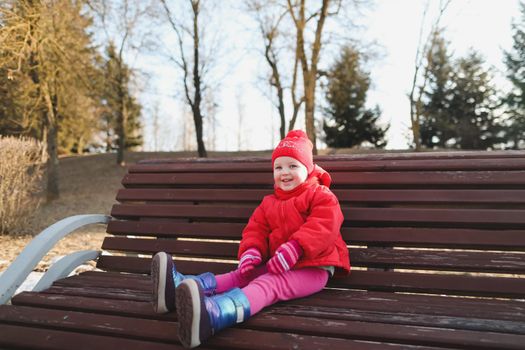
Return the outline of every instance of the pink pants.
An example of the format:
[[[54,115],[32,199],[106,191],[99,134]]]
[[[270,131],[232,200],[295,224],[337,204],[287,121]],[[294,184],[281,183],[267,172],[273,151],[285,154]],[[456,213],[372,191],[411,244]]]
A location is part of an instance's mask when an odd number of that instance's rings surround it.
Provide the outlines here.
[[[296,270],[291,270],[281,274],[274,274],[267,272],[266,266],[262,266],[255,269],[249,278],[243,278],[238,270],[216,276],[217,284],[216,294],[222,293],[236,287],[242,288],[242,290],[247,297],[250,304],[251,315],[255,314],[265,307],[273,304],[279,301],[289,300],[309,296],[322,290],[328,281],[329,273],[325,270],[318,268],[304,268]]]

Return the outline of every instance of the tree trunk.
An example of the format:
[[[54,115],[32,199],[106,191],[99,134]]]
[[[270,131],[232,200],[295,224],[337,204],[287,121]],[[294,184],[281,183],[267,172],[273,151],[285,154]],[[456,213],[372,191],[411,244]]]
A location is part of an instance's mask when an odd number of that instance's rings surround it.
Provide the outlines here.
[[[120,107],[117,119],[118,139],[117,162],[118,165],[123,166],[125,165],[125,157],[126,137],[127,113],[126,98],[127,86],[124,86],[124,76],[122,64],[122,57],[119,57],[119,61],[118,86],[118,93],[119,103]]]
[[[194,96],[192,112],[193,112],[198,150],[199,157],[207,157],[206,149],[203,140],[203,119],[201,109],[202,98],[201,85],[201,78],[199,68],[199,62],[200,58],[199,51],[199,35],[198,20],[200,1],[192,1],[192,7],[194,15],[193,20],[193,47],[194,55],[193,70]]]
[[[316,136],[314,120],[315,100],[315,88],[316,82],[315,77],[311,77],[311,73],[306,75],[304,80],[305,94],[305,123],[306,133],[308,137],[311,141],[313,145],[313,154],[316,155],[317,153],[316,140]]]
[[[46,109],[44,113],[44,119],[46,122],[47,138],[47,151],[48,155],[47,166],[47,201],[49,202],[59,198],[59,177],[58,166],[59,164],[57,148],[57,136],[58,132],[56,122],[56,97],[52,98],[48,86],[44,86],[43,92],[46,105]]]

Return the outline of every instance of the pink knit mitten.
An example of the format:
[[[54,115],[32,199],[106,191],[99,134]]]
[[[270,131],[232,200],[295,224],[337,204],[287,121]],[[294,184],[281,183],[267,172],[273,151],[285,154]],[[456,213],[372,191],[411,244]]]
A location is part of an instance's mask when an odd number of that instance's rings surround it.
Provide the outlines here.
[[[260,265],[262,261],[262,257],[260,252],[255,248],[250,248],[245,251],[241,256],[239,262],[238,268],[242,276],[245,277],[250,274],[250,273],[256,266]]]
[[[279,274],[289,270],[294,266],[302,255],[303,254],[303,250],[297,241],[292,240],[283,244],[276,250],[275,254],[267,263],[268,271],[274,274]]]

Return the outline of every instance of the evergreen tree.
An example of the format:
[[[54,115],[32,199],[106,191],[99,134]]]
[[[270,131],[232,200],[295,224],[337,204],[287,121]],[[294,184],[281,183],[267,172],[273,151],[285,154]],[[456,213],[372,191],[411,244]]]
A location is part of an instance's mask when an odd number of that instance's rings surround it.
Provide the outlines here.
[[[525,148],[525,3],[520,3],[521,21],[517,23],[513,23],[512,27],[514,31],[513,38],[513,47],[511,51],[505,53],[505,62],[507,69],[507,78],[511,81],[513,88],[504,101],[508,107],[509,123],[507,130],[507,140],[512,148],[516,149],[521,148]]]
[[[381,113],[378,107],[369,110],[365,106],[367,94],[370,84],[370,74],[361,68],[361,54],[352,47],[345,47],[340,57],[328,72],[328,82],[326,92],[326,100],[328,105],[324,110],[328,116],[323,127],[325,134],[325,141],[329,147],[353,147],[368,142],[376,147],[382,148],[386,145],[385,134],[389,127],[380,127],[378,123]]]
[[[142,145],[143,141],[142,136],[142,127],[140,121],[141,111],[141,107],[137,100],[131,95],[129,84],[131,77],[131,71],[119,56],[113,43],[110,43],[107,49],[107,58],[104,68],[104,88],[101,96],[104,107],[102,117],[103,129],[106,135],[106,151],[114,150],[120,148],[119,139],[123,128],[124,130],[125,149],[130,149]]]
[[[437,147],[446,148],[446,142],[454,136],[454,129],[449,110],[449,106],[452,92],[451,88],[452,82],[452,73],[451,56],[448,51],[448,44],[443,37],[441,32],[435,32],[427,56],[426,73],[427,71],[427,85],[423,95],[421,110],[420,128],[421,144],[428,148],[433,148]]]
[[[483,67],[484,61],[478,53],[474,52],[470,52],[465,58],[461,58],[457,61],[453,78],[453,93],[448,110],[455,130],[454,141],[452,147],[464,149],[487,149],[502,142],[501,134],[502,128],[497,119],[494,112],[497,105],[495,98],[497,93],[491,82],[491,73]]]

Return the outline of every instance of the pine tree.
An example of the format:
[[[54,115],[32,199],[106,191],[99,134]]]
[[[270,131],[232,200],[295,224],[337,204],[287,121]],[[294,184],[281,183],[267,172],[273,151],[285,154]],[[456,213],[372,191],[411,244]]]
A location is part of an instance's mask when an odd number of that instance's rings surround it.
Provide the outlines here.
[[[351,47],[344,47],[341,55],[329,71],[326,95],[327,106],[324,110],[328,117],[324,124],[325,141],[329,147],[352,147],[361,145],[367,142],[377,147],[381,148],[386,145],[385,136],[388,127],[380,127],[378,123],[381,113],[378,107],[370,110],[365,107],[367,94],[370,84],[370,74],[362,69],[360,52]]]
[[[130,149],[142,145],[142,127],[140,121],[141,107],[136,98],[131,95],[129,84],[131,76],[131,71],[119,56],[113,43],[110,44],[107,49],[107,58],[104,68],[104,86],[101,97],[103,102],[104,108],[102,115],[103,123],[103,128],[106,135],[106,151],[114,150],[119,148],[119,138],[125,135],[124,149]]]
[[[525,3],[520,3],[521,21],[512,25],[514,31],[513,38],[513,46],[511,51],[505,53],[505,62],[507,69],[507,77],[511,82],[513,87],[512,91],[508,94],[504,101],[508,108],[507,112],[509,116],[509,124],[507,128],[507,140],[512,148],[516,149],[521,148],[525,148]]]
[[[428,79],[426,88],[423,94],[422,104],[421,108],[422,112],[420,123],[420,128],[421,144],[428,148],[434,148],[436,147],[445,148],[447,141],[454,137],[454,129],[450,114],[449,107],[452,92],[451,88],[452,82],[452,73],[451,56],[448,51],[448,44],[443,37],[441,32],[435,32],[432,39],[432,43],[427,54],[427,62],[426,66]]]
[[[497,119],[494,112],[498,102],[494,99],[497,93],[491,82],[492,77],[490,71],[484,68],[484,59],[477,53],[472,51],[466,57],[458,59],[453,77],[453,93],[449,107],[449,112],[452,119],[455,131],[453,148],[466,149],[488,149],[502,142],[501,134],[502,128]]]

